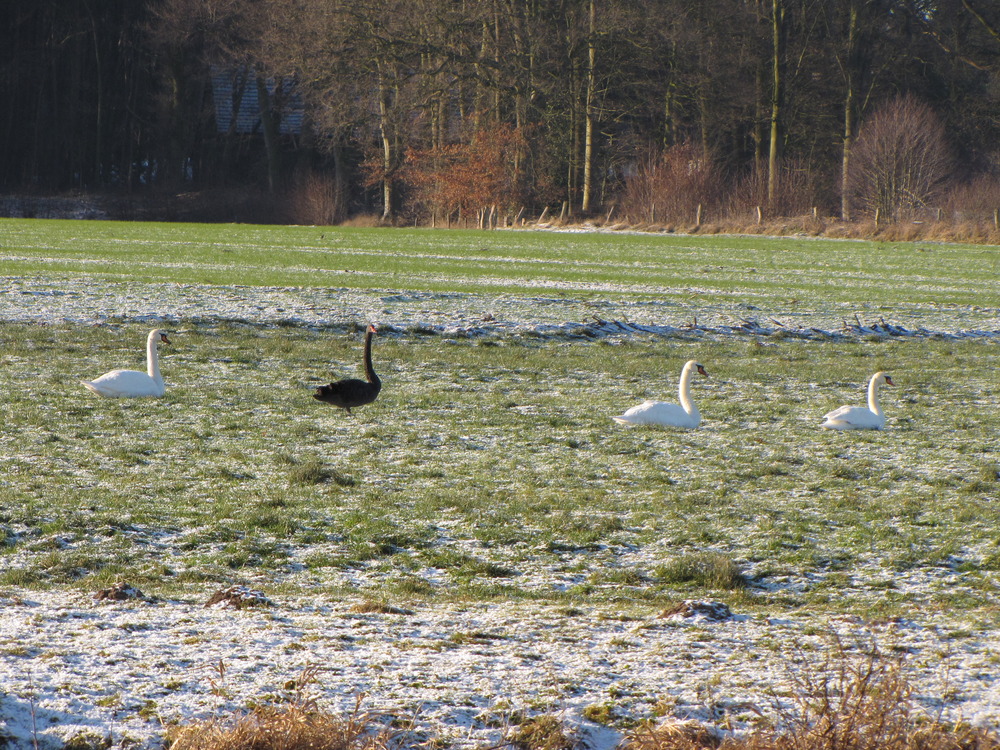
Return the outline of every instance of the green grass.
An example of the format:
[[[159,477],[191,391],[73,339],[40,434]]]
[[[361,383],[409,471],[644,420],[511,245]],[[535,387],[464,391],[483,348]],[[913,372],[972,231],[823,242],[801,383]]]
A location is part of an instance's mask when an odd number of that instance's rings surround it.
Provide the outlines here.
[[[987,575],[1000,555],[996,513],[999,413],[980,405],[997,402],[1000,344],[984,340],[861,342],[776,341],[747,359],[748,342],[733,338],[700,342],[646,339],[614,343],[502,338],[494,346],[437,337],[379,337],[374,356],[386,385],[378,401],[350,416],[313,401],[310,389],[327,378],[325,362],[357,358],[360,337],[285,327],[188,326],[177,331],[162,360],[169,390],[163,400],[105,401],[77,386],[76,378],[136,354],[101,327],[4,325],[0,330],[5,391],[0,526],[4,530],[0,582],[10,585],[70,585],[89,589],[121,577],[147,590],[180,590],[194,581],[248,580],[262,571],[292,590],[344,592],[348,578],[361,578],[370,597],[577,600],[661,603],[690,593],[740,597],[759,606],[843,609],[945,607],[954,581],[940,574]],[[648,394],[672,397],[681,363],[697,356],[712,373],[694,387],[705,421],[697,432],[618,427],[609,417]],[[820,414],[843,402],[863,402],[863,373],[890,368],[898,385],[883,396],[891,424],[881,433],[840,434],[817,430]],[[976,585],[966,591],[967,606],[991,607],[992,587]],[[746,597],[740,576],[751,583],[799,582]],[[926,582],[897,595],[897,577]]]
[[[547,288],[570,292],[583,298],[655,296],[660,300],[736,301],[748,305],[782,303],[793,313],[798,307],[838,303],[883,305],[886,311],[899,304],[1000,306],[1000,253],[995,248],[971,245],[833,240],[824,239],[531,232],[168,224],[0,219],[0,275],[84,276],[108,280],[287,286],[326,286],[357,289],[383,288],[437,291],[537,293]]]
[[[121,577],[153,594],[267,578],[286,591],[362,595],[378,601],[536,599],[571,607],[584,600],[653,607],[680,597],[711,596],[753,607],[890,614],[960,605],[991,616],[1000,549],[996,508],[1000,492],[1000,341],[942,338],[807,340],[793,337],[647,336],[586,340],[501,332],[478,338],[429,335],[417,330],[376,338],[374,360],[386,386],[377,402],[350,416],[312,400],[311,390],[332,376],[360,374],[360,332],[212,322],[209,290],[205,314],[172,326],[173,345],[161,350],[168,395],[162,399],[107,401],[85,391],[77,381],[119,366],[140,367],[146,325],[0,324],[0,586],[100,588]],[[550,278],[560,294],[687,300],[731,283],[736,299],[808,300],[810,310],[827,310],[852,301],[892,312],[897,300],[957,308],[956,321],[1000,302],[995,249],[964,246],[883,246],[876,243],[712,238],[2,221],[0,275],[34,274],[57,286],[60,278],[227,284],[328,284],[518,294],[532,280]],[[697,357],[711,374],[693,385],[705,422],[692,433],[621,427],[610,418],[646,396],[674,400],[680,366]],[[889,424],[885,432],[844,434],[818,430],[821,414],[843,403],[863,404],[867,376],[888,369],[898,384],[882,393]],[[768,273],[743,274],[748,263]]]

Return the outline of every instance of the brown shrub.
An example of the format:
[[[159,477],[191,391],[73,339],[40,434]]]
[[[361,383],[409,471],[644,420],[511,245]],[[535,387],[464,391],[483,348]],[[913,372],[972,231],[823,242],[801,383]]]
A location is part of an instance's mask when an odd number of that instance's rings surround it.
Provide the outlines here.
[[[684,226],[697,225],[698,207],[702,206],[704,215],[715,214],[722,192],[723,182],[718,169],[708,155],[692,144],[681,144],[662,151],[651,151],[637,162],[635,173],[626,179],[620,205],[622,211],[633,221],[654,223],[661,222],[675,223]]]
[[[785,161],[780,165],[775,194],[773,202],[769,202],[767,186],[768,178],[765,170],[754,171],[738,181],[727,197],[725,209],[729,218],[747,223],[756,220],[757,210],[761,210],[764,219],[772,220],[778,217],[793,217],[808,215],[816,204],[816,191],[810,171],[794,161]]]
[[[449,217],[456,213],[464,216],[478,214],[481,226],[486,211],[494,207],[505,213],[511,213],[524,204],[527,197],[527,187],[523,170],[523,154],[528,145],[525,131],[502,123],[483,122],[468,143],[454,144],[427,150],[410,149],[407,153],[405,163],[399,174],[399,179],[410,191],[411,201],[419,211],[431,216]]]
[[[993,730],[947,724],[922,715],[916,710],[902,660],[884,656],[873,644],[852,649],[835,639],[832,646],[818,664],[805,664],[793,676],[789,705],[778,706],[778,728],[763,727],[741,737],[728,737],[720,741],[715,733],[693,731],[690,724],[669,724],[637,730],[622,744],[625,750],[999,750],[1000,738]]]
[[[336,224],[346,217],[346,203],[343,191],[332,176],[314,172],[310,172],[294,186],[289,203],[289,222],[295,224],[325,226]]]
[[[956,186],[944,197],[942,204],[945,214],[953,217],[955,221],[973,224],[983,224],[994,228],[998,217],[997,213],[1000,209],[1000,178],[990,175],[983,175]]]
[[[911,699],[911,688],[903,673],[903,663],[899,658],[888,659],[873,645],[858,653],[852,653],[839,638],[820,663],[797,672],[793,678],[793,690],[791,701],[796,709],[784,717],[784,724],[789,727],[783,738],[791,748],[808,748],[814,750],[887,750],[908,748],[911,729],[915,724]]]

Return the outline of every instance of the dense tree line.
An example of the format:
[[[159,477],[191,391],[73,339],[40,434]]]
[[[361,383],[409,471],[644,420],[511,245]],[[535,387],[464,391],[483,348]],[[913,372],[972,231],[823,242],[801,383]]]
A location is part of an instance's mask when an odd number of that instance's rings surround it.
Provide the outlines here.
[[[544,208],[581,215],[618,210],[637,220],[666,220],[699,211],[794,213],[816,207],[833,214],[892,212],[949,204],[957,210],[995,210],[1000,191],[1000,6],[988,0],[37,0],[5,3],[0,25],[0,191],[116,191],[143,196],[247,186],[279,197],[309,220],[334,221],[358,211],[378,211],[387,220],[449,220]],[[219,80],[231,104],[251,90],[257,108],[251,129],[219,116]]]

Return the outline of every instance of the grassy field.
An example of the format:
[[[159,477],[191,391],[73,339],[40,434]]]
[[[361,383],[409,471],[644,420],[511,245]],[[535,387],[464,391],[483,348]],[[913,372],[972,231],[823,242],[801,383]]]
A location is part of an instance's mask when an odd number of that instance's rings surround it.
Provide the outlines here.
[[[238,580],[282,591],[389,599],[591,601],[651,608],[691,596],[774,610],[802,608],[892,616],[920,608],[975,610],[994,624],[1000,545],[997,504],[1000,495],[1000,341],[993,339],[851,337],[811,341],[793,337],[639,336],[587,340],[524,334],[469,337],[399,333],[376,338],[374,359],[385,384],[380,400],[350,416],[312,400],[311,389],[332,377],[360,374],[360,334],[315,327],[212,323],[206,294],[206,319],[177,321],[161,363],[169,388],[163,400],[116,401],[97,398],[76,383],[117,366],[142,369],[141,347],[149,324],[109,320],[103,326],[0,324],[3,429],[0,433],[0,585],[96,589],[123,578],[155,594]],[[643,299],[654,294],[691,302],[694,288],[781,310],[781,302],[822,310],[854,303],[890,314],[896,304],[973,310],[1000,305],[1000,273],[996,248],[754,239],[236,227],[24,221],[0,223],[0,275],[43,279],[284,286],[325,285],[518,295],[545,279],[562,295]],[[648,396],[675,401],[677,375],[686,359],[699,358],[711,375],[693,386],[705,422],[692,433],[617,426],[610,417]],[[889,424],[884,432],[844,434],[818,430],[821,414],[844,403],[863,403],[865,379],[877,369],[890,370],[898,386],[882,393]]]
[[[789,306],[872,303],[888,311],[901,304],[1000,306],[1000,267],[1000,255],[994,247],[930,243],[890,243],[815,239],[631,234],[349,229],[23,220],[0,221],[0,276],[86,277],[126,281],[409,289],[455,292],[532,293],[547,286],[587,298],[655,293],[658,299],[689,300],[704,294],[756,304],[778,300]]]

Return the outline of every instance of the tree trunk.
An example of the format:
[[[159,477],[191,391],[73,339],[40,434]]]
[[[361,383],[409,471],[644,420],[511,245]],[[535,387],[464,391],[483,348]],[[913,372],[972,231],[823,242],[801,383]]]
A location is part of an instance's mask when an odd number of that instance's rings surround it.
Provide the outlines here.
[[[783,53],[782,44],[784,11],[781,0],[772,0],[772,29],[773,35],[772,82],[772,92],[767,192],[769,206],[773,207],[777,190],[778,172],[779,128],[781,112],[782,88],[783,84],[781,62]]]
[[[751,137],[753,144],[753,172],[755,176],[762,174],[763,168],[764,140],[765,140],[764,123],[767,116],[764,88],[765,71],[763,61],[755,66],[755,105],[754,120],[751,132]]]
[[[856,81],[854,73],[854,63],[857,41],[857,27],[858,17],[857,8],[853,3],[849,9],[848,30],[845,73],[844,126],[841,183],[841,218],[845,221],[850,220],[849,172],[851,151],[855,137],[854,129],[855,117],[855,89]]]
[[[499,71],[501,68],[501,52],[500,15],[496,5],[494,8],[494,15],[493,19],[494,29],[494,60],[494,70]],[[493,93],[494,97],[493,108],[496,118],[500,118],[501,108],[501,89],[499,85],[496,85]]]
[[[95,106],[94,145],[94,167],[96,183],[103,186],[105,178],[103,167],[104,158],[102,153],[103,139],[103,117],[104,103],[103,84],[104,78],[102,68],[100,47],[95,19],[89,5],[85,4],[90,22],[96,73],[94,77],[96,100]]]
[[[573,202],[576,191],[579,168],[580,140],[580,127],[579,123],[580,115],[580,102],[578,70],[573,66],[570,73],[570,93],[568,100],[569,151],[565,164],[566,174],[566,189],[565,202]]]
[[[489,74],[488,65],[481,63],[479,59],[488,60],[490,31],[488,23],[484,20],[481,25],[480,36],[479,55],[474,65],[475,74],[475,92],[472,116],[474,117],[473,126],[474,130],[478,130],[479,121],[487,107],[488,89],[485,82]]]
[[[382,165],[383,221],[390,221],[394,213],[394,197],[392,185],[392,170],[394,154],[389,118],[389,93],[380,65],[378,80],[379,99],[378,97],[380,132],[381,136],[383,161]]]
[[[596,56],[595,28],[596,0],[589,0],[589,25],[587,77],[585,97],[584,171],[583,178],[581,210],[585,213],[590,212],[593,179],[592,175],[594,128],[594,110],[593,105],[596,82],[595,70]]]
[[[333,192],[334,190],[335,210],[332,219],[334,223],[338,223],[346,218],[348,201],[347,196],[347,183],[344,165],[344,146],[339,144],[334,147],[332,154],[334,169],[333,179],[334,183]]]
[[[267,186],[269,194],[276,192],[280,172],[279,127],[280,114],[272,104],[265,79],[258,73],[255,78],[258,97],[259,113],[261,121],[263,138],[265,146],[267,162]]]

